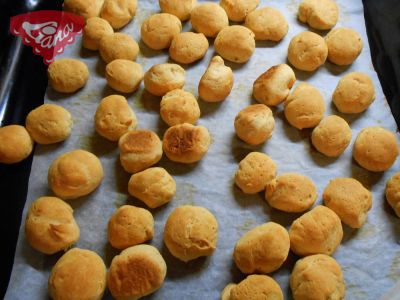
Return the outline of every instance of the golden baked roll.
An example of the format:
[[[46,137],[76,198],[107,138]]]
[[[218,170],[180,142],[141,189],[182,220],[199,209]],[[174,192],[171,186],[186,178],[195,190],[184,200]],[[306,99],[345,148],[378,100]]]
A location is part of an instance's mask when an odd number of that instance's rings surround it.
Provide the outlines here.
[[[81,88],[85,85],[89,77],[89,71],[85,63],[76,59],[63,58],[53,61],[49,66],[47,72],[48,77],[50,86],[55,90],[62,93],[71,93],[75,92]]]
[[[240,22],[244,21],[247,15],[256,9],[256,8],[259,4],[260,0],[220,0],[220,4],[221,6],[226,12],[228,16],[229,20],[236,22]]]
[[[225,11],[222,7],[215,3],[210,2],[206,2],[198,5],[193,8],[191,14],[190,21],[192,26],[194,30],[200,33],[203,33],[206,37],[215,38],[220,31],[225,27],[229,26],[229,22],[228,17]]]
[[[177,62],[183,64],[189,64],[194,62],[203,58],[208,50],[209,44],[207,39],[203,33],[186,32],[182,32],[174,36],[171,43],[169,50],[169,54],[172,59]]]
[[[229,284],[225,286],[226,287],[222,290],[221,295],[221,296],[220,300],[230,300],[230,296],[232,288],[236,286],[237,285],[233,283],[229,283]]]
[[[104,0],[104,4],[100,13],[101,17],[109,22],[114,29],[119,29],[123,27],[131,21],[136,12],[137,6],[137,0]]]
[[[140,84],[143,79],[144,75],[143,70],[141,65],[135,62],[129,60],[123,59],[116,59],[111,62],[107,64],[105,72],[107,83],[110,87],[119,92],[124,93],[130,93],[135,92],[139,88]]]
[[[29,244],[35,249],[46,254],[53,254],[62,250],[66,250],[78,241],[80,235],[80,231],[73,215],[73,210],[69,204],[58,198],[54,197],[40,197],[31,204],[26,217],[25,226],[25,237]]]
[[[337,65],[349,65],[353,63],[357,58],[361,52],[363,48],[363,43],[361,37],[358,32],[350,28],[336,28],[329,32],[325,38],[328,49],[328,60],[333,63]]]
[[[286,35],[289,27],[287,22],[285,18],[282,13],[278,10],[272,7],[264,7],[255,10],[249,13],[246,18],[245,22],[245,26],[252,30],[255,35],[255,40],[268,40],[272,41],[277,42],[283,39]]]
[[[18,125],[8,125],[0,128],[0,163],[11,164],[17,163],[23,160],[28,157],[31,153],[33,149],[34,144],[32,139],[25,127]]]
[[[173,256],[185,262],[195,259],[202,256],[210,256],[216,250],[218,234],[218,224],[216,219],[212,213],[204,207],[185,205],[174,209],[167,219],[164,230],[164,241],[166,246]]]
[[[339,12],[338,6],[334,0],[303,0],[299,7],[298,13],[298,17],[301,22],[306,23],[312,28],[319,30],[327,30],[333,28],[336,24],[338,20]]]
[[[184,86],[185,82],[185,70],[181,66],[176,64],[165,63],[163,64],[158,64],[154,65],[145,73],[144,78],[144,83],[145,89],[154,95],[159,96],[163,96],[168,92],[176,89],[180,89]]]
[[[117,32],[110,35],[105,36],[100,40],[99,47],[99,51],[100,55],[104,62],[109,63],[117,59],[135,60],[139,52],[139,47],[136,41],[130,36],[124,33]]]
[[[63,7],[64,11],[66,11],[82,16],[86,19],[99,16],[102,7],[104,2],[104,0],[64,0]]]
[[[159,0],[159,5],[163,13],[168,13],[174,15],[180,19],[181,21],[185,21],[189,19],[191,14],[192,9],[193,9],[197,2],[196,0]]]
[[[97,17],[92,17],[88,19],[87,18],[83,33],[83,47],[90,50],[98,50],[100,40],[105,36],[110,35],[114,33],[113,29],[109,23],[105,20],[101,18]]]
[[[386,185],[385,192],[386,199],[398,217],[400,217],[400,172],[397,172],[388,180]]]
[[[100,184],[104,175],[102,166],[100,160],[93,154],[87,151],[78,149],[63,154],[56,158],[51,164],[48,171],[48,183],[50,188],[54,193],[57,196],[65,200],[73,199],[87,195],[95,190]]]
[[[279,285],[273,278],[266,275],[250,275],[238,284],[231,289],[230,296],[229,300],[259,300],[263,299],[268,300],[282,300],[284,299],[282,291]]]

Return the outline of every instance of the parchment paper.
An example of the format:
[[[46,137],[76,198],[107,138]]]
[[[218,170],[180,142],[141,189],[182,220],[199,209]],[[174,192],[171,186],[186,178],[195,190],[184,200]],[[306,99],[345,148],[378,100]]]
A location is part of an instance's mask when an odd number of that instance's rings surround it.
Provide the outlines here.
[[[276,127],[272,138],[260,147],[250,147],[236,138],[233,126],[234,117],[243,108],[255,102],[251,97],[253,80],[273,65],[286,62],[287,48],[291,38],[297,33],[307,30],[307,26],[298,22],[296,16],[299,0],[285,1],[284,0],[261,1],[259,8],[268,5],[279,9],[289,22],[289,33],[281,43],[258,42],[254,55],[247,64],[241,65],[226,63],[234,69],[235,82],[232,94],[222,103],[216,105],[200,101],[202,116],[198,123],[207,127],[212,135],[212,142],[208,154],[197,164],[185,165],[172,163],[165,156],[158,165],[166,168],[173,176],[177,183],[177,195],[170,204],[152,211],[155,219],[155,237],[150,243],[158,248],[167,262],[168,272],[163,288],[146,299],[219,299],[221,290],[229,282],[238,282],[245,277],[235,266],[232,259],[233,248],[237,240],[248,230],[267,221],[277,222],[288,228],[300,214],[283,213],[270,208],[263,199],[263,193],[251,196],[243,194],[233,183],[233,177],[239,161],[250,151],[262,151],[271,156],[278,164],[278,173],[299,172],[309,176],[317,184],[319,195],[316,205],[322,203],[321,196],[330,179],[337,177],[355,177],[373,192],[373,207],[364,226],[357,231],[344,226],[344,236],[341,246],[333,255],[342,266],[347,288],[346,299],[378,299],[398,281],[400,276],[400,249],[399,245],[400,221],[391,210],[384,199],[384,187],[387,179],[400,169],[400,158],[386,173],[371,173],[358,166],[351,158],[352,143],[340,158],[330,159],[315,151],[309,144],[310,130],[298,131],[286,122],[281,107],[274,110]],[[103,257],[108,268],[113,256],[118,253],[108,244],[106,232],[108,219],[118,206],[128,204],[146,207],[141,202],[129,196],[127,192],[128,174],[124,172],[119,162],[117,145],[98,136],[94,131],[93,118],[97,105],[102,98],[115,92],[108,88],[104,76],[104,65],[97,53],[81,50],[81,43],[79,39],[76,44],[68,47],[64,56],[80,58],[89,66],[91,76],[86,86],[75,94],[58,94],[49,87],[44,102],[62,105],[72,113],[75,122],[72,136],[62,144],[36,147],[24,216],[31,202],[41,196],[52,194],[47,185],[47,170],[51,161],[61,154],[76,148],[86,149],[99,156],[105,171],[105,177],[100,187],[89,196],[68,202],[74,207],[74,214],[81,230],[81,236],[76,246],[93,250]],[[345,118],[351,126],[353,134],[352,144],[361,128],[374,125],[382,126],[393,131],[397,130],[371,61],[363,14],[362,0],[339,0],[340,17],[337,27],[347,26],[356,29],[362,36],[364,43],[363,51],[357,61],[349,67],[339,67],[327,63],[314,73],[296,72],[298,82],[306,81],[317,87],[323,94],[327,107],[326,115],[337,114]],[[219,223],[218,247],[211,257],[198,259],[186,264],[172,257],[161,240],[166,219],[174,208],[183,204],[203,205],[214,213]],[[50,270],[61,254],[46,256],[32,249],[25,240],[22,222],[12,275],[5,299],[47,299],[47,282]],[[376,100],[366,112],[356,115],[340,115],[331,103],[331,96],[340,77],[352,71],[366,72],[373,78],[376,90]],[[145,92],[142,85],[140,90],[126,97],[138,116],[139,128],[153,129],[161,138],[167,127],[159,117],[159,99]],[[136,40],[140,41],[140,26],[145,18],[159,11],[158,1],[139,1],[138,11],[133,21],[121,31],[131,34]],[[197,85],[214,53],[212,45],[201,62],[186,66],[186,84],[184,88],[197,96]],[[167,51],[152,51],[140,42],[141,53],[137,60],[147,71],[153,64],[169,61]],[[290,299],[289,276],[296,259],[291,253],[286,263],[277,271],[271,274],[277,280],[285,294],[285,298]],[[190,30],[190,22],[184,25],[184,31]],[[106,292],[105,299],[111,299],[110,293]]]

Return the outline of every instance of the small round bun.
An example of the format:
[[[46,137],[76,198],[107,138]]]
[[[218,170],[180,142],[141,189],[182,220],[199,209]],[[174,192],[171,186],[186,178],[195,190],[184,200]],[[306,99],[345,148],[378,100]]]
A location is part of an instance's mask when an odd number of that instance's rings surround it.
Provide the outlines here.
[[[196,99],[192,94],[181,89],[176,89],[169,92],[163,96],[160,105],[160,113],[162,120],[170,126],[186,123],[195,124],[200,116],[200,109],[198,103]]]
[[[159,0],[159,5],[163,13],[168,13],[174,15],[180,19],[181,21],[185,21],[189,19],[191,14],[192,9],[193,9],[197,2],[196,0]]]
[[[105,36],[111,35],[114,33],[113,29],[109,23],[105,20],[101,18],[97,17],[93,17],[86,20],[86,24],[84,28],[83,37],[83,47],[90,50],[98,50],[100,40]]]
[[[238,168],[235,174],[235,184],[245,193],[250,194],[254,194],[263,191],[268,182],[275,178],[276,174],[277,166],[275,162],[267,155],[263,153],[257,152],[250,152],[244,159],[240,161]]]
[[[328,48],[328,60],[333,63],[337,65],[349,65],[353,63],[357,58],[361,52],[363,48],[363,43],[361,37],[358,32],[352,29],[348,28],[336,28],[329,32],[325,38]]]
[[[373,127],[368,127],[361,130],[356,139],[353,149],[353,157],[359,165],[368,170],[374,172],[382,172],[388,170],[395,162],[399,153],[399,148],[397,139],[395,134],[390,131],[378,126],[371,126]]]
[[[182,64],[189,64],[199,60],[203,58],[207,51],[209,46],[208,40],[203,33],[183,32],[176,35],[175,36],[172,41],[169,50],[170,57],[175,61]]]
[[[196,6],[192,9],[190,21],[194,30],[200,33],[203,33],[206,37],[215,38],[220,31],[225,27],[229,26],[229,22],[228,17],[225,11],[222,7],[215,3],[210,2],[206,2]]]
[[[274,8],[270,7],[262,7],[264,8],[257,9],[249,13],[246,18],[245,22],[245,26],[252,30],[255,35],[255,40],[268,40],[272,41],[277,42],[281,40],[285,37],[288,32],[288,23],[282,13],[278,10]]]
[[[115,211],[109,220],[108,225],[108,240],[113,247],[119,249],[124,249],[135,245],[140,244],[152,239],[154,234],[154,220],[152,215],[148,210],[130,205],[123,205]]]
[[[312,295],[312,299],[344,299],[345,293],[345,284],[341,268],[334,258],[323,254],[318,254],[303,258],[297,261],[290,277],[290,286],[294,300],[303,300],[310,299],[310,295]]]
[[[17,125],[9,125],[0,128],[0,163],[8,164],[12,164],[17,163],[23,160],[28,157],[31,153],[33,149],[33,141],[27,130],[23,126]]]
[[[294,221],[289,231],[289,233],[291,244],[291,250],[296,254],[300,256],[306,256],[316,254],[324,254],[331,255],[337,248],[340,244],[343,237],[343,231],[341,221],[334,211],[324,206],[319,205],[310,211],[304,214]]]
[[[58,92],[65,93],[71,93],[75,92],[81,88],[85,85],[89,77],[89,71],[85,63],[76,59],[65,58],[56,60],[50,64],[47,71],[49,82],[52,88]]]
[[[125,171],[129,173],[136,173],[146,169],[155,164],[161,159],[163,151],[162,150],[162,144],[160,139],[157,134],[150,130],[136,130],[132,131],[129,131],[119,138],[120,161]]]
[[[158,13],[160,14],[155,14],[146,19],[142,24],[141,29],[141,37],[144,43],[150,48],[156,50],[160,50],[164,49],[169,48],[174,37],[181,32],[182,28],[181,21],[175,16],[171,14],[167,13]]]
[[[345,224],[353,228],[360,228],[366,221],[368,211],[372,208],[372,193],[368,190],[358,181],[352,178],[336,178],[331,180],[325,189],[323,195],[325,205],[336,213]]]
[[[339,82],[333,94],[332,100],[338,110],[343,113],[360,113],[366,110],[372,103],[375,99],[375,91],[373,82],[371,78],[366,74],[359,72],[352,72],[342,77]]]
[[[130,179],[128,184],[128,188],[129,194],[137,198],[145,203],[148,207],[152,208],[156,208],[170,202],[176,193],[176,183],[172,176],[163,168],[157,167],[153,167],[132,175]]]
[[[139,47],[136,41],[130,36],[124,33],[117,32],[110,35],[105,36],[100,40],[99,47],[99,52],[102,59],[107,63],[109,63],[117,59],[135,60],[139,52]]]
[[[122,93],[130,93],[135,92],[139,88],[140,84],[143,79],[144,75],[143,70],[141,65],[135,62],[129,60],[123,59],[117,59],[107,64],[105,73],[107,82],[108,85],[115,90]]]
[[[208,130],[203,126],[195,126],[191,124],[185,123],[183,124],[179,124],[171,127],[165,132],[163,140],[163,150],[168,158],[173,161],[183,163],[193,163],[201,160],[208,150],[211,140]]]
[[[228,283],[230,284],[226,285],[224,289],[222,290],[221,295],[221,300],[230,300],[230,296],[232,288],[236,286],[236,284],[232,283]]]
[[[296,81],[296,77],[294,72],[292,68],[286,64],[281,64],[272,67],[258,77],[255,81],[253,85],[253,95],[256,100],[261,103],[267,105],[272,106],[276,106],[283,102],[288,96],[292,87]]]
[[[63,4],[63,10],[69,12],[82,16],[86,19],[88,19],[92,17],[98,17],[99,15],[104,2],[104,0],[94,0],[90,1],[84,0],[65,0]]]
[[[27,214],[25,225],[25,237],[29,244],[35,249],[45,254],[49,254],[50,255],[69,248],[78,241],[80,235],[80,231],[73,215],[73,210],[69,204],[58,198],[54,197],[41,197],[32,202],[32,203]]]
[[[216,250],[218,231],[218,224],[216,219],[210,211],[203,207],[186,205],[175,208],[167,219],[164,230],[164,241],[167,247],[173,256],[185,262],[195,259],[202,256],[210,256]]]
[[[387,182],[385,192],[386,199],[398,217],[400,217],[400,172],[396,172]]]
[[[255,10],[256,8],[259,4],[260,0],[221,0],[220,3],[221,7],[225,10],[228,16],[229,20],[236,22],[243,22],[248,14]]]
[[[245,274],[262,273],[270,273],[280,268],[287,258],[290,248],[290,241],[288,231],[282,226],[273,222],[269,222],[254,228],[243,235],[235,245],[233,257],[237,267]]]
[[[154,95],[158,96],[162,96],[171,91],[176,89],[180,89],[184,86],[185,82],[185,70],[181,66],[176,64],[165,63],[163,64],[157,64],[153,66],[145,73],[144,78],[144,85],[147,91]]]
[[[262,299],[271,300],[282,300],[284,299],[282,291],[279,285],[273,278],[266,275],[250,275],[238,284],[231,289],[230,296],[229,300],[244,300],[242,299],[250,300],[258,300]]]
[[[107,285],[113,297],[118,300],[138,299],[145,296],[153,293],[161,287],[166,276],[167,268],[165,261],[157,249],[150,245],[137,245],[124,250],[118,255],[113,258],[107,277]]]
[[[119,29],[123,27],[131,21],[136,12],[137,6],[137,0],[104,0],[104,4],[101,11],[101,17],[109,22],[114,29]]]
[[[315,33],[309,31],[300,33],[293,37],[289,45],[288,50],[288,59],[291,64],[295,67],[300,70],[307,71],[314,71],[324,64],[327,58],[328,54],[328,48],[326,43],[324,39],[319,35]]]
[[[301,22],[306,23],[312,28],[319,30],[328,30],[334,27],[338,20],[339,15],[339,11],[338,6],[334,0],[303,0],[299,7],[298,17]]]
[[[101,257],[96,253],[89,250],[74,248],[65,253],[57,262],[52,269],[48,282],[48,286],[50,297],[55,300],[86,299],[101,300],[103,296],[106,286],[106,267]]]

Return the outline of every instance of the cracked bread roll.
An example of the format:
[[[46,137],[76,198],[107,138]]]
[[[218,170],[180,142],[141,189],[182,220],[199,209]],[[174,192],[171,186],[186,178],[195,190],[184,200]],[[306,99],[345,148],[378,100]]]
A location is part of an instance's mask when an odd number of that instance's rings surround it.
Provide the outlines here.
[[[259,4],[260,0],[220,0],[220,6],[224,9],[227,14],[229,20],[236,22],[240,22],[244,21],[247,15],[256,9],[256,8]]]
[[[299,7],[298,13],[298,17],[301,22],[306,23],[312,28],[319,30],[328,30],[334,27],[338,20],[339,14],[339,10],[338,6],[334,0],[303,0]]]
[[[194,30],[200,33],[203,33],[206,37],[215,38],[220,31],[225,27],[229,26],[229,22],[228,17],[225,11],[222,7],[215,3],[210,2],[206,2],[198,5],[193,8],[191,14],[190,21]]]
[[[386,199],[391,207],[392,207],[397,216],[400,217],[400,172],[397,172],[388,180],[386,185],[385,192]]]
[[[49,66],[47,72],[49,83],[52,88],[58,92],[65,93],[71,93],[75,92],[83,87],[86,83],[89,77],[89,71],[85,63],[79,60],[75,59],[65,58],[54,60]]]
[[[283,39],[286,35],[289,27],[287,22],[285,18],[280,11],[272,7],[264,7],[255,10],[249,13],[246,18],[245,22],[245,26],[252,30],[255,35],[255,40],[268,40],[272,41],[277,42]]]
[[[345,65],[349,65],[353,63],[357,58],[360,54],[363,48],[363,43],[361,37],[358,32],[350,28],[336,28],[329,32],[325,38],[328,49],[328,60],[333,63],[340,66]]]
[[[135,60],[139,52],[139,47],[136,41],[130,36],[125,33],[117,32],[110,35],[106,35],[100,40],[99,47],[99,52],[101,57],[107,64],[117,59]]]
[[[64,0],[63,9],[65,11],[73,13],[82,16],[86,19],[88,19],[92,17],[98,17],[100,13],[102,7],[104,3],[104,0]]]
[[[136,12],[137,6],[137,0],[104,0],[104,4],[100,13],[101,17],[109,22],[114,29],[119,29],[123,27],[131,21]]]
[[[183,64],[190,64],[203,58],[205,55],[209,47],[209,44],[207,39],[203,33],[186,32],[182,32],[174,36],[171,43],[169,50],[169,54],[172,59],[177,62]]]
[[[123,59],[116,59],[111,62],[107,64],[105,72],[107,83],[110,87],[119,92],[124,93],[132,93],[136,91],[139,87],[144,76],[143,70],[141,65],[135,62],[129,60]]]
[[[17,125],[8,125],[0,128],[0,163],[8,164],[12,164],[17,163],[23,160],[28,157],[31,153],[33,149],[34,142],[29,133],[23,126]]]
[[[113,29],[109,23],[105,20],[101,18],[97,17],[94,17],[87,19],[86,24],[84,28],[83,35],[83,47],[90,50],[98,50],[100,40],[105,36],[110,35],[114,33]]]
[[[167,13],[174,15],[180,19],[181,21],[185,21],[189,19],[191,14],[192,9],[193,9],[197,2],[196,0],[159,0],[159,5],[160,7],[162,12]]]
[[[238,284],[231,289],[230,296],[229,300],[244,300],[242,299],[251,300],[258,300],[262,299],[269,300],[282,300],[284,299],[282,291],[279,285],[273,278],[266,275],[250,275]]]
[[[159,96],[163,96],[170,91],[177,89],[181,89],[185,83],[185,70],[181,66],[176,64],[165,63],[163,64],[158,64],[154,65],[145,73],[144,78],[144,83],[145,89],[154,95]]]
[[[221,295],[221,296],[220,300],[230,300],[230,294],[233,287],[237,285],[233,283],[229,283],[229,284],[225,286],[226,287],[222,290]]]

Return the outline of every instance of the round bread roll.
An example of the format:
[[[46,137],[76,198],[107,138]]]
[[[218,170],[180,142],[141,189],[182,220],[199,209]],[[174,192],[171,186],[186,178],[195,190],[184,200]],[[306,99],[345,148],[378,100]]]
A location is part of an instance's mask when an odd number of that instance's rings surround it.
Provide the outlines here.
[[[254,194],[263,191],[268,182],[275,178],[277,166],[275,162],[267,155],[263,153],[257,152],[250,152],[244,159],[240,161],[238,168],[235,174],[235,182],[238,187],[245,193],[250,194]]]
[[[108,85],[115,90],[122,93],[130,93],[135,92],[139,88],[140,84],[143,79],[144,75],[143,70],[141,65],[135,62],[129,60],[123,59],[117,59],[107,64],[105,73],[107,82]]]
[[[319,35],[315,33],[311,32],[302,32],[293,37],[289,44],[288,51],[288,59],[291,64],[295,67],[300,70],[307,71],[314,71],[324,64],[327,58],[328,54],[328,48],[326,43],[324,39]]]
[[[231,289],[230,296],[229,300],[244,300],[242,299],[250,300],[258,300],[262,299],[271,300],[282,300],[284,299],[282,291],[279,285],[273,278],[266,275],[250,275],[238,284]]]
[[[32,202],[32,203],[27,214],[25,225],[25,237],[29,244],[35,249],[45,254],[49,254],[50,255],[69,248],[78,241],[80,235],[80,231],[73,215],[73,210],[70,205],[58,198],[54,197],[41,197]]]
[[[329,32],[325,39],[328,49],[328,60],[333,63],[337,65],[349,65],[353,63],[357,58],[361,52],[363,47],[363,43],[361,37],[358,32],[352,29],[348,28],[336,28]]]
[[[200,109],[198,103],[196,99],[192,94],[181,89],[176,89],[169,92],[163,96],[160,105],[160,113],[162,120],[170,126],[186,123],[195,124],[200,116]]]
[[[350,143],[352,138],[352,132],[350,127],[346,121],[342,118],[338,116],[333,115],[326,117],[314,128],[311,136],[311,140],[314,147],[320,152],[325,155],[329,157],[338,157],[343,153]]]
[[[56,60],[50,64],[47,71],[49,82],[52,88],[58,92],[65,93],[71,93],[75,92],[81,88],[85,85],[89,77],[89,71],[85,63],[76,59],[63,58]]]
[[[137,6],[137,0],[104,0],[104,4],[101,11],[101,17],[109,22],[114,29],[119,29],[123,27],[131,21],[136,12]]]
[[[176,35],[175,36],[172,41],[169,50],[169,54],[172,59],[177,62],[183,64],[189,64],[194,62],[203,58],[208,50],[209,44],[207,39],[203,33],[183,32]]]
[[[325,205],[336,213],[345,224],[353,228],[360,228],[366,221],[368,211],[372,208],[372,193],[368,190],[358,181],[352,178],[335,178],[329,182],[328,186],[324,189],[323,197]]]
[[[310,208],[315,202],[318,196],[316,187],[313,181],[306,176],[295,173],[285,173],[275,178],[267,183],[266,186],[265,199],[271,207],[287,212],[302,212]]]
[[[135,60],[139,52],[139,47],[136,41],[130,36],[124,33],[117,32],[110,35],[105,36],[100,40],[99,47],[99,51],[100,55],[105,62],[109,63],[117,59]]]
[[[272,67],[258,77],[255,81],[253,85],[253,95],[256,100],[261,103],[266,105],[273,106],[277,106],[286,99],[290,92],[290,90],[296,81],[296,77],[294,72],[292,68],[286,64],[280,64]]]
[[[86,24],[84,28],[83,35],[83,47],[90,50],[98,50],[100,40],[105,36],[111,35],[114,33],[113,29],[109,23],[105,20],[101,18],[97,17],[93,17],[86,20]]]
[[[334,27],[338,21],[339,11],[337,4],[334,0],[303,0],[299,7],[298,17],[301,22],[306,23],[311,27],[318,30],[328,30]]]
[[[166,93],[175,89],[180,89],[184,86],[185,82],[185,70],[180,66],[176,64],[165,63],[163,64],[158,64],[154,65],[145,73],[144,78],[144,85],[147,91],[157,96],[162,96],[166,94]]]
[[[398,217],[400,217],[400,172],[396,172],[387,182],[385,191],[386,199],[395,212]]]
[[[49,277],[48,286],[50,297],[55,300],[86,299],[101,300],[103,296],[106,286],[106,267],[101,257],[96,253],[89,250],[74,248],[65,253],[57,262],[54,266]]]
[[[107,285],[113,297],[118,300],[133,299],[137,299],[153,293],[161,287],[166,276],[167,268],[165,261],[157,249],[150,245],[137,245],[124,250],[118,255],[113,258],[107,277]]]
[[[252,30],[255,35],[255,40],[268,40],[272,41],[277,42],[281,40],[285,37],[288,32],[288,24],[285,18],[282,13],[278,10],[274,8],[270,7],[262,7],[264,8],[257,9],[249,13],[246,18],[245,22],[245,26]]]
[[[219,102],[224,100],[230,93],[232,89],[234,81],[233,73],[231,68],[224,65],[224,60],[219,56],[214,56],[211,60],[208,66],[199,83],[198,90],[199,95],[204,101],[209,102]]]
[[[180,19],[181,21],[185,21],[189,19],[191,14],[192,9],[193,9],[197,2],[196,0],[159,0],[159,5],[160,7],[162,12],[167,13],[174,15]]]
[[[131,173],[135,173],[146,169],[155,164],[161,159],[163,151],[162,150],[162,144],[157,134],[150,130],[135,130],[133,131],[129,131],[122,135],[119,141],[120,158],[121,164],[126,172]]]
[[[137,198],[145,203],[148,207],[152,208],[156,208],[170,202],[176,193],[176,185],[175,181],[171,175],[163,168],[157,167],[153,167],[132,175],[130,179],[128,184],[128,188],[129,194]]]
[[[333,94],[332,100],[338,110],[343,113],[360,113],[366,110],[372,103],[375,99],[375,91],[373,82],[371,78],[366,74],[359,72],[352,72],[342,77],[339,82]]]
[[[53,104],[43,104],[30,112],[26,118],[26,128],[33,140],[40,144],[52,144],[66,140],[70,136],[73,123],[73,121],[70,113],[66,109],[61,106]]]
[[[164,241],[167,247],[173,256],[185,262],[195,259],[202,256],[210,256],[216,248],[218,233],[218,224],[216,219],[210,211],[203,207],[186,205],[175,208],[167,219],[164,230]]]
[[[221,295],[221,300],[230,300],[230,296],[232,288],[236,286],[236,284],[232,283],[230,283],[222,290]]]
[[[210,134],[206,127],[202,126],[195,126],[191,124],[185,123],[183,124],[179,124],[171,127],[165,132],[163,140],[163,149],[167,157],[172,161],[189,164],[201,160],[208,150],[211,140]]]
[[[23,160],[28,157],[31,153],[33,149],[34,144],[32,139],[25,127],[18,125],[9,125],[0,128],[0,163],[8,164],[12,164],[17,163]]]
[[[235,118],[234,125],[236,133],[240,139],[247,143],[251,145],[257,145],[263,143],[267,140],[272,136],[275,125],[275,121],[272,112],[270,108],[263,104],[255,104],[247,107],[240,111]]]
[[[165,49],[169,47],[174,37],[181,32],[182,28],[181,21],[174,15],[167,13],[158,13],[160,14],[155,14],[146,19],[142,24],[141,29],[141,37],[144,43],[150,48],[156,50],[160,50]]]
[[[119,249],[124,249],[135,245],[140,244],[152,239],[154,234],[154,220],[152,215],[148,210],[130,205],[123,205],[116,210],[109,220],[108,225],[108,240],[113,247]]]
[[[190,21],[194,30],[198,32],[203,33],[206,37],[215,38],[220,31],[225,27],[229,26],[229,22],[228,17],[225,11],[222,7],[215,3],[210,2],[206,2],[196,6],[192,9]]]
[[[334,258],[323,254],[318,254],[303,258],[297,261],[290,277],[290,286],[294,300],[304,300],[312,298],[313,299],[344,299],[345,293],[345,284],[341,268]]]
[[[399,153],[399,148],[396,135],[390,131],[378,126],[371,126],[373,127],[368,127],[361,130],[356,139],[353,149],[353,157],[359,165],[368,170],[374,172],[383,172],[390,168],[396,160]]]
[[[220,4],[221,6],[226,12],[228,16],[229,20],[236,22],[240,22],[244,21],[247,15],[256,9],[256,8],[259,4],[260,0],[220,0]]]
[[[324,206],[318,205],[313,209],[300,217],[294,221],[289,231],[291,246],[291,250],[296,254],[300,256],[306,256],[316,254],[324,254],[331,255],[337,248],[340,244],[343,237],[343,231],[341,221],[334,211]]]
[[[102,7],[104,2],[104,0],[89,0],[91,1],[85,0],[65,0],[63,4],[63,7],[64,11],[70,12],[84,17],[86,19],[99,16]]]
[[[233,257],[237,267],[245,274],[260,273],[270,273],[280,268],[286,259],[288,255],[290,247],[290,241],[288,231],[282,226],[273,222],[269,222],[254,228],[243,235],[236,244],[234,250]]]

